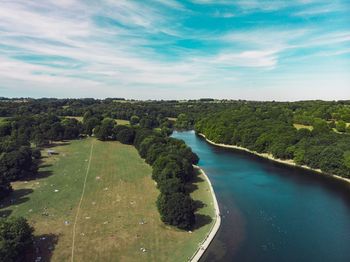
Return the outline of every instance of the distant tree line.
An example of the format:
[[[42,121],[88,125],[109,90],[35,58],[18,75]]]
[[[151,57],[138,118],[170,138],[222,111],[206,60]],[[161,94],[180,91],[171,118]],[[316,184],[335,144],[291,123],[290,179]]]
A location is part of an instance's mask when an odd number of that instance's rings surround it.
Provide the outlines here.
[[[330,119],[332,119],[332,114],[326,115],[319,113],[315,115],[312,121],[307,123],[312,125],[311,128],[302,128],[298,130],[293,126],[298,110],[294,111],[289,106],[279,105],[263,104],[256,106],[246,104],[234,109],[225,110],[200,117],[197,121],[195,127],[196,132],[202,133],[209,139],[215,142],[241,146],[260,153],[271,153],[274,157],[282,159],[293,159],[298,165],[306,165],[316,169],[320,169],[326,173],[338,175],[345,177],[350,177],[350,135],[346,134],[349,130],[344,123],[340,121],[335,125]],[[333,131],[335,126],[337,132]],[[324,117],[324,119],[318,117]]]

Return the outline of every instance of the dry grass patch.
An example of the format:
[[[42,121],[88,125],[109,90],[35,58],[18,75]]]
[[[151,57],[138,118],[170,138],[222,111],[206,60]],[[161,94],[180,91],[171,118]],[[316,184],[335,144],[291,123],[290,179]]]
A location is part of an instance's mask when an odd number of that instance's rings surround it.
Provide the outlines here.
[[[297,124],[293,124],[294,127],[299,130],[300,129],[305,128],[303,129],[313,130],[313,126],[309,125]]]

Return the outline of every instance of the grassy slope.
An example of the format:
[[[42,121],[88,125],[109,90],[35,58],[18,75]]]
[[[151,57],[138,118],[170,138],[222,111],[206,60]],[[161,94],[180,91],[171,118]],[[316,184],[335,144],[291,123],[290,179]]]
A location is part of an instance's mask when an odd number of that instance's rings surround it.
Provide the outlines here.
[[[299,130],[300,129],[304,128],[307,129],[312,130],[313,128],[313,126],[309,125],[297,124],[293,124],[294,127]]]
[[[0,117],[0,126],[1,124],[6,122],[8,118],[6,117]]]
[[[115,119],[118,125],[129,125],[130,123],[130,121],[128,120],[119,119]]]
[[[118,125],[129,125],[130,123],[130,121],[128,120],[119,119],[115,119],[115,121],[116,121]],[[66,116],[66,118],[73,118],[81,122],[83,121],[83,117],[81,116]]]
[[[95,143],[84,196],[76,229],[75,261],[117,261],[150,261],[184,261],[191,256],[211,226],[204,214],[213,217],[212,201],[208,184],[199,176],[196,181],[199,188],[192,193],[194,199],[200,199],[208,205],[198,211],[203,214],[198,216],[200,224],[205,224],[191,234],[163,225],[159,219],[159,215],[156,209],[155,203],[158,192],[151,177],[151,168],[138,155],[137,151],[131,146],[123,145],[117,142],[101,142],[89,137],[89,139],[72,142],[68,145],[61,145],[54,148],[60,155],[44,158],[44,165],[41,169],[43,178],[26,182],[17,182],[13,184],[15,192],[3,203],[5,207],[0,209],[0,213],[26,216],[35,228],[35,235],[46,236],[45,239],[37,241],[40,248],[40,256],[49,257],[48,247],[54,246],[52,261],[66,261],[70,259],[71,251],[73,223],[81,193],[89,156],[91,144]],[[140,251],[141,247],[147,248],[146,254]],[[142,220],[146,221],[143,225],[138,224]],[[65,225],[64,221],[69,221],[70,225]],[[53,192],[56,188],[60,192]],[[49,216],[42,216],[46,212]],[[10,203],[11,198],[15,203]],[[53,244],[57,239],[57,245]]]
[[[304,128],[311,130],[309,131],[313,130],[313,126],[309,125],[297,124],[293,124],[294,127],[299,130],[299,129]],[[337,128],[332,128],[333,131],[340,134],[344,134],[346,133],[339,132],[335,129]],[[350,123],[346,123],[347,128],[349,125],[350,127]]]

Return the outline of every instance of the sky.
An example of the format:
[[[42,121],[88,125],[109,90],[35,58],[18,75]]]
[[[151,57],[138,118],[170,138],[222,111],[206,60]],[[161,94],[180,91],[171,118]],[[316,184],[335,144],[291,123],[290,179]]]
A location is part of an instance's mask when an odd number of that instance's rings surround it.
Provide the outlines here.
[[[284,1],[252,0],[151,0],[144,1],[119,0],[0,0],[0,96],[13,97],[57,97],[61,98],[82,97],[120,97],[138,99],[186,99],[205,98],[290,101],[312,99],[335,100],[350,99],[350,0],[288,0]]]

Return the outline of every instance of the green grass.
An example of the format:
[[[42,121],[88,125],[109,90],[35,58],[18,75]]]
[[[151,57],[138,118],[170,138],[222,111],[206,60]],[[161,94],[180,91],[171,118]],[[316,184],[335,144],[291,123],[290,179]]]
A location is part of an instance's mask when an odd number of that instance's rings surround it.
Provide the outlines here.
[[[118,125],[129,125],[130,123],[130,121],[128,120],[119,119],[115,119]]]
[[[4,123],[7,121],[8,117],[0,117],[0,126],[3,122]]]
[[[297,124],[293,124],[294,127],[299,130],[300,129],[304,128],[309,130],[313,130],[313,127],[310,125]]]
[[[209,186],[202,176],[198,175],[194,183],[193,188],[199,187],[192,193],[193,199],[200,199],[204,204],[197,214],[199,228],[192,233],[178,230],[172,227],[166,226],[160,221],[159,216],[155,203],[158,193],[154,182],[151,178],[151,167],[142,160],[134,147],[116,142],[101,142],[93,138],[82,140],[77,140],[70,143],[60,143],[53,148],[59,155],[45,156],[40,172],[40,178],[35,180],[18,182],[13,183],[14,193],[1,203],[0,215],[25,216],[34,227],[37,238],[36,245],[40,250],[38,255],[42,256],[44,260],[61,261],[69,261],[71,256],[73,225],[82,190],[92,143],[94,146],[84,196],[76,225],[75,254],[75,261],[186,261],[194,252],[207,233],[213,222],[208,217],[213,217],[214,213]],[[147,248],[146,254],[140,251],[141,247]],[[138,224],[141,220],[146,221],[144,225]],[[65,221],[69,221],[69,225],[65,225]],[[45,150],[42,155],[47,155]]]
[[[83,117],[81,116],[65,116],[65,118],[75,119],[79,121],[80,122],[84,121],[83,120]]]
[[[116,121],[118,125],[129,125],[130,123],[130,121],[128,120],[119,119],[115,119],[115,121]],[[80,122],[84,121],[83,120],[83,117],[81,116],[66,116],[66,118],[73,118],[79,121]]]
[[[166,118],[170,121],[176,122],[177,120],[177,118],[172,117],[168,117]]]

